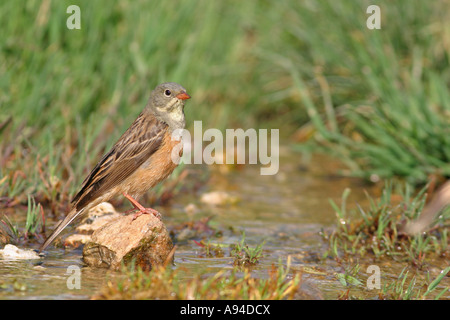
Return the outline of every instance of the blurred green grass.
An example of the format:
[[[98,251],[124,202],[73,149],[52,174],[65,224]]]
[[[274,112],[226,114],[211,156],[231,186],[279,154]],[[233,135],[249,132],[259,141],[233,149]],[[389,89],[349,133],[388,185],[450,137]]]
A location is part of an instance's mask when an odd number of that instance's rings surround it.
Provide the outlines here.
[[[367,1],[350,2],[342,1],[327,1],[283,2],[291,8],[284,24],[286,31],[276,38],[292,46],[285,46],[283,51],[264,53],[268,60],[279,65],[279,74],[291,77],[287,88],[296,88],[301,103],[306,109],[311,121],[310,125],[316,131],[315,138],[309,145],[302,145],[299,149],[319,150],[333,155],[346,163],[349,169],[347,173],[374,181],[395,176],[403,178],[416,185],[425,183],[432,177],[450,177],[450,67],[450,1],[414,1],[377,1],[381,11],[381,30],[370,30],[365,26],[368,15],[361,14],[371,3]]]
[[[382,30],[367,30],[366,25],[368,1],[236,1],[191,0],[187,1],[34,1],[20,2],[8,0],[0,3],[0,73],[0,197],[26,202],[28,194],[38,195],[38,201],[47,200],[52,204],[66,200],[76,192],[81,181],[98,159],[136,117],[146,103],[150,90],[162,81],[176,81],[185,86],[192,97],[186,108],[188,126],[195,120],[203,120],[205,127],[265,127],[280,128],[282,138],[291,135],[296,127],[313,128],[315,138],[302,150],[320,150],[336,156],[347,164],[351,174],[367,178],[376,177],[404,176],[414,183],[424,182],[432,174],[449,176],[450,139],[449,134],[450,32],[449,1],[378,1],[382,14]],[[75,3],[81,7],[81,30],[66,29],[67,7]]]

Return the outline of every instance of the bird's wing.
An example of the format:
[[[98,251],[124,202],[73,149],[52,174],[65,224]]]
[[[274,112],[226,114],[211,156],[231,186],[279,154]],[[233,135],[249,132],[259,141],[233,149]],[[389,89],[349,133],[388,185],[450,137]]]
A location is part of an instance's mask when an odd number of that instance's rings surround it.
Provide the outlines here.
[[[122,182],[136,170],[161,146],[164,135],[167,129],[167,125],[150,115],[141,113],[139,116],[112,148],[98,163],[84,181],[82,188],[72,201],[79,211],[92,201]]]

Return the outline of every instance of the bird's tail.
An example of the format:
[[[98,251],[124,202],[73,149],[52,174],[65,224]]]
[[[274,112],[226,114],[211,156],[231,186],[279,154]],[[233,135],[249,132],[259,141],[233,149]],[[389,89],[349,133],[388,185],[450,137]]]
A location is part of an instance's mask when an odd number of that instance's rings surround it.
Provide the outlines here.
[[[41,252],[47,248],[53,241],[67,226],[68,225],[85,210],[85,208],[81,208],[83,209],[77,211],[75,207],[68,213],[68,214],[56,227],[52,233],[46,240],[42,246],[40,247],[39,252]]]

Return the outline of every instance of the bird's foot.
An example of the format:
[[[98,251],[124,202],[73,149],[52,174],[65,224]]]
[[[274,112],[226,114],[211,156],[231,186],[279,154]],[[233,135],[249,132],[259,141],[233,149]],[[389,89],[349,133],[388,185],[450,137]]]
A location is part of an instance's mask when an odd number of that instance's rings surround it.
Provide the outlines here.
[[[151,208],[143,208],[143,210],[139,209],[136,210],[140,210],[138,212],[134,214],[132,221],[133,219],[133,221],[141,215],[144,214],[152,214],[157,218],[160,220],[162,219],[161,215],[158,211]]]
[[[129,195],[125,193],[122,194],[130,201],[134,208],[130,210],[126,211],[126,213],[130,213],[138,210],[138,212],[134,214],[132,221],[133,219],[133,221],[138,217],[143,214],[152,214],[161,221],[161,215],[157,210],[150,208],[146,208],[142,206],[139,202]]]

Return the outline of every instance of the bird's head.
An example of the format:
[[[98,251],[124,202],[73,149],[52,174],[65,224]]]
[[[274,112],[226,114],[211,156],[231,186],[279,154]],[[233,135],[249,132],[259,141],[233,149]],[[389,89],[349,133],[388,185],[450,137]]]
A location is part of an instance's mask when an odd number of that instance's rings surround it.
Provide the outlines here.
[[[157,86],[152,92],[149,100],[148,107],[155,115],[158,119],[168,124],[171,130],[180,129],[184,128],[185,125],[184,108],[185,101],[191,97],[186,93],[186,89],[177,83],[173,82],[166,82],[168,83],[163,83]]]

